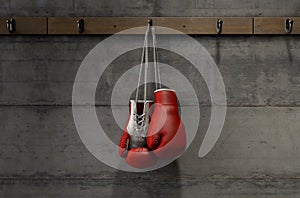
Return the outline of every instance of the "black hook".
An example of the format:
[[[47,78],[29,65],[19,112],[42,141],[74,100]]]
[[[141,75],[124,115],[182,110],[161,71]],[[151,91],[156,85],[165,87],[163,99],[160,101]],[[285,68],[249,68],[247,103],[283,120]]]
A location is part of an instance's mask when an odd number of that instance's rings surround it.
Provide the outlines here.
[[[78,31],[79,33],[83,33],[85,30],[84,23],[84,19],[79,19],[78,21],[77,19],[77,23]]]
[[[288,34],[292,32],[293,26],[293,20],[291,19],[286,19],[285,22],[285,32]]]
[[[151,28],[153,26],[153,22],[152,19],[148,19],[148,24]]]
[[[7,29],[9,32],[10,33],[14,33],[16,30],[16,24],[15,19],[11,18],[6,21]]]
[[[220,19],[218,19],[216,24],[216,28],[217,34],[220,34],[222,31],[223,21]]]

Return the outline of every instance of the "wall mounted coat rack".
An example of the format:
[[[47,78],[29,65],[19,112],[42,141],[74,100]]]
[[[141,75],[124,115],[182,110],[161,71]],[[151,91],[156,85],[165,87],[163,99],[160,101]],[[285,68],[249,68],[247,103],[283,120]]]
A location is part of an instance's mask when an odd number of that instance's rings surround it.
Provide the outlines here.
[[[222,34],[223,35],[246,35],[273,34],[277,35],[290,34],[300,34],[300,17],[0,17],[0,35],[75,35],[90,35],[113,34],[121,31],[127,29],[140,26],[146,26],[149,18],[151,18],[154,26],[162,26],[172,28],[188,34],[195,35],[201,34],[212,35]]]

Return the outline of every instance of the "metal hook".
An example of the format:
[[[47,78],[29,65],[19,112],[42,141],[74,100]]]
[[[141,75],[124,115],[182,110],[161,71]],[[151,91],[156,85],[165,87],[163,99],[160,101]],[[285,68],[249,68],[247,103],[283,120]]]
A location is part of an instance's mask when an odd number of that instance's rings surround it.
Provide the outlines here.
[[[152,19],[148,19],[148,24],[151,28],[153,24],[153,23]]]
[[[223,21],[220,19],[218,19],[216,24],[216,28],[217,34],[220,34],[222,31]]]
[[[288,34],[292,32],[293,26],[293,20],[291,19],[286,19],[285,22],[285,32]]]
[[[11,18],[6,21],[7,29],[9,32],[10,33],[14,33],[16,30],[16,24],[15,19]]]
[[[79,19],[78,21],[77,19],[77,23],[78,31],[79,33],[83,33],[85,30],[84,23],[84,19]]]

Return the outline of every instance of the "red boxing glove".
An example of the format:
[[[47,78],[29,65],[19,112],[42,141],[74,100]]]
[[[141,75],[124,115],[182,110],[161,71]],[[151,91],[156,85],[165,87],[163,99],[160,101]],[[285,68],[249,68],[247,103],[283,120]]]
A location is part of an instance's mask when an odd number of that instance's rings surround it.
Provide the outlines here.
[[[175,91],[170,89],[159,89],[154,92],[155,104],[155,108],[153,114],[151,118],[151,122],[149,126],[147,141],[148,146],[156,155],[158,157],[162,159],[171,159],[177,157],[185,151],[186,143],[186,137],[185,128],[179,116],[178,109],[177,97]]]
[[[140,101],[136,102],[132,99],[130,102],[130,115],[122,136],[119,145],[119,155],[124,158],[126,158],[126,162],[133,167],[141,169],[151,167],[156,164],[156,158],[149,150],[147,144],[147,133],[149,125],[150,119],[148,114],[150,108],[154,101],[145,101],[147,102]],[[145,107],[145,112],[144,110]]]

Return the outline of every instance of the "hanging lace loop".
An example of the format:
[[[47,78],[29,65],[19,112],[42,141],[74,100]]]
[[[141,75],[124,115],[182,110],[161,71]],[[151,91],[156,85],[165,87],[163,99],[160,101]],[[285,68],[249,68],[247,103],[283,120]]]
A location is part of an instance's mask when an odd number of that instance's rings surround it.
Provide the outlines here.
[[[143,98],[142,100],[144,104],[143,112],[140,116],[137,112],[134,112],[134,118],[137,123],[140,127],[144,125],[145,117],[146,116],[148,112],[146,112],[147,90],[147,81],[148,81],[147,77],[149,65],[149,45],[148,41],[149,33],[153,34],[152,35],[153,55],[153,59],[155,78],[155,87],[156,89],[161,88],[160,72],[159,67],[158,58],[157,45],[156,40],[155,29],[152,25],[152,20],[148,20],[148,25],[146,29],[142,51],[141,61],[140,66],[138,80],[137,89],[135,99],[136,104],[138,103],[139,99],[139,95],[141,82],[143,71],[144,69],[144,78],[143,93]]]
[[[146,87],[147,81],[147,74],[149,66],[149,49],[148,40],[149,34],[151,31],[152,35],[153,55],[153,60],[155,76],[155,88],[157,89],[161,88],[160,68],[159,67],[158,52],[157,48],[156,35],[155,29],[152,25],[152,23],[149,19],[147,28],[145,33],[144,42],[142,50],[142,54],[141,59],[139,74],[137,88],[135,100],[137,102],[138,100],[142,75],[143,68],[144,70],[144,88],[143,93],[144,91],[144,96],[143,101],[145,102],[147,99],[147,85]]]
[[[160,70],[158,57],[158,53],[156,39],[156,35],[155,28],[153,27],[151,27],[152,36],[153,46],[153,59],[155,75],[155,84],[156,90],[161,88],[161,85]]]

